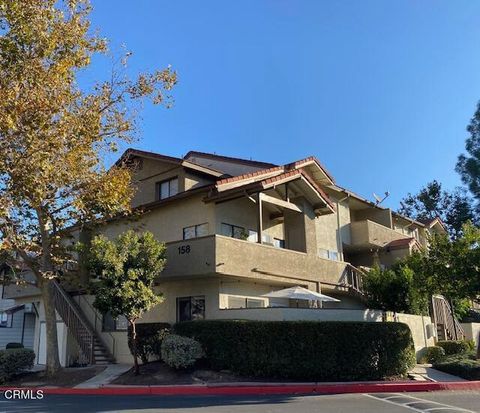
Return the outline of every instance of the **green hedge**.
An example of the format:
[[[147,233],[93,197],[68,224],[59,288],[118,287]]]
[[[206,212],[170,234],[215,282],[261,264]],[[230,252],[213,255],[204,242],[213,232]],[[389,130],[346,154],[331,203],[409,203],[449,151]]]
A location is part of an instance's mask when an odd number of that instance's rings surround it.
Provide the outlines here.
[[[374,380],[405,375],[410,367],[415,364],[415,354],[410,330],[406,324],[399,323],[349,322],[268,321],[199,320],[175,324],[174,330],[177,334],[194,338],[200,342],[206,353],[206,357],[212,368],[217,370],[226,369],[246,376],[307,380],[329,381],[340,380]]]
[[[462,340],[452,340],[450,341],[438,341],[436,345],[437,346],[443,348],[445,352],[445,355],[450,356],[448,355],[462,354],[467,352],[471,350],[471,346],[468,341]]]
[[[438,346],[430,346],[432,347],[427,347],[425,354],[422,358],[423,363],[424,362],[431,363],[441,362],[440,361],[445,358],[445,351],[442,347]]]
[[[7,381],[17,374],[21,372],[32,368],[35,357],[35,353],[30,349],[18,348],[14,349],[0,350],[0,383],[3,383]]]
[[[480,360],[476,360],[474,353],[469,354],[467,353],[449,356],[445,358],[439,362],[434,363],[433,367],[441,371],[461,377],[468,380],[480,380]]]
[[[143,364],[148,362],[150,358],[161,359],[161,346],[164,335],[170,329],[171,325],[167,323],[140,323],[136,324],[137,340],[137,353]],[[131,326],[128,327],[128,343],[130,351],[133,353],[132,346],[132,333]]]

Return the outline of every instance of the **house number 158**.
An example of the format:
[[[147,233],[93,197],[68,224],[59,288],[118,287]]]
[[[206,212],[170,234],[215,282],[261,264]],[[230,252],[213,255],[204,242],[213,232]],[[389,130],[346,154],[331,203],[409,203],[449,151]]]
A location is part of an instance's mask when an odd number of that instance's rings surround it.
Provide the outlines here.
[[[182,246],[178,247],[178,253],[181,255],[190,253],[191,249],[190,245],[184,245],[186,246]]]

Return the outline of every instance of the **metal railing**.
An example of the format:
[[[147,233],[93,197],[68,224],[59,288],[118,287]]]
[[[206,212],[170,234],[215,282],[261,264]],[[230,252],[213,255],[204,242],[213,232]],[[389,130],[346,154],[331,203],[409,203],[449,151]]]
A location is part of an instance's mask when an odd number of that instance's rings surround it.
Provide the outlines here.
[[[72,299],[59,284],[57,280],[52,280],[55,308],[77,342],[83,354],[90,364],[94,364],[95,360],[94,353],[95,335],[91,328],[84,320]]]
[[[434,295],[432,298],[432,315],[433,321],[437,328],[441,330],[445,340],[457,340],[465,338],[465,333],[461,325],[455,317],[449,303],[446,298],[441,295]]]

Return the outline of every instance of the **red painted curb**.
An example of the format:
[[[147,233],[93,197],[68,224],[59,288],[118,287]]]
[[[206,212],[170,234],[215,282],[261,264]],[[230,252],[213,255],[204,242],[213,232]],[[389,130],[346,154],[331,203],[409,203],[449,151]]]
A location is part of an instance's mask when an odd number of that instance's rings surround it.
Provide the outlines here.
[[[124,386],[93,388],[36,388],[0,387],[0,392],[13,389],[37,391],[42,390],[44,394],[71,395],[161,395],[165,396],[186,395],[266,395],[293,394],[334,394],[357,393],[402,392],[436,391],[445,390],[480,390],[480,381],[467,381],[465,382],[391,382],[339,384],[290,384],[280,385],[276,384],[255,386],[251,385],[244,385],[228,386],[224,385],[212,386],[192,386],[188,385],[180,386],[144,386],[134,387]]]

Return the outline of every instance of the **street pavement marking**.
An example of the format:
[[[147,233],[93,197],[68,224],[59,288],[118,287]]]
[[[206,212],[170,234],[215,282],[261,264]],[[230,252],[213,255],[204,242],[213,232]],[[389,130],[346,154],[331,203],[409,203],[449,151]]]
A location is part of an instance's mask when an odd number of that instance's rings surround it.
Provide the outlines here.
[[[414,411],[422,413],[435,412],[442,410],[451,412],[466,413],[478,413],[471,410],[465,409],[458,407],[436,402],[434,401],[408,396],[403,395],[400,393],[390,394],[392,395],[385,394],[381,394],[377,396],[376,394],[364,394],[365,396],[388,403],[398,406],[404,407]],[[434,405],[434,407],[421,408],[420,405]],[[407,401],[401,402],[402,399]],[[392,399],[398,399],[396,401]]]

